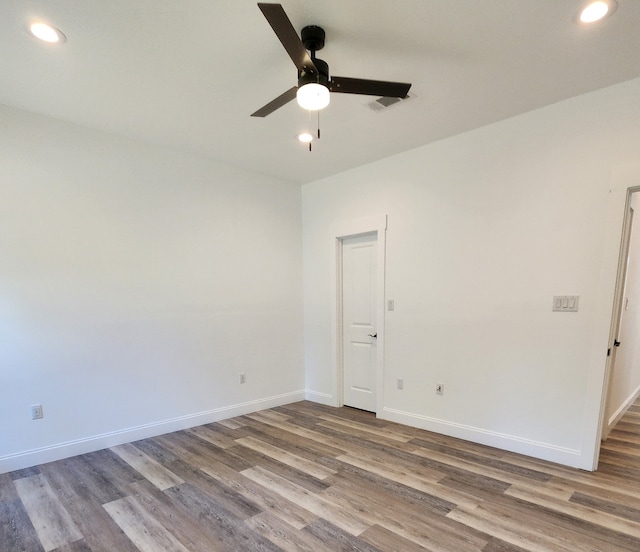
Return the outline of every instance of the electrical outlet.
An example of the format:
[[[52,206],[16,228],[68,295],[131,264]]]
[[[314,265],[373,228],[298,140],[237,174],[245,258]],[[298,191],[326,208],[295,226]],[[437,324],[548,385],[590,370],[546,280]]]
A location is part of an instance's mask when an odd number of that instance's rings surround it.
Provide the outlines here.
[[[32,420],[42,419],[43,417],[43,409],[42,405],[33,405],[29,408],[31,409],[31,414]]]
[[[404,383],[402,378],[398,378],[397,381],[397,389],[399,390],[403,390],[404,384]]]
[[[436,386],[436,394],[439,395],[443,395],[444,393],[444,384],[440,383],[439,382]]]
[[[239,374],[239,383],[241,384],[245,384],[246,382],[246,376],[244,372]]]

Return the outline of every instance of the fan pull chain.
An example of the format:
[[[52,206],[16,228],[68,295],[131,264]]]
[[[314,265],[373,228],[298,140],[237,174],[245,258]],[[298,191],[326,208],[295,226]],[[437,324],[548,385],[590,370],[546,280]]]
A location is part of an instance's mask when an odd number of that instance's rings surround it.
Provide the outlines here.
[[[320,114],[319,110],[316,110],[317,116],[317,139],[319,140],[321,136],[320,129]],[[312,111],[308,110],[308,126],[310,130],[311,124]],[[311,153],[312,150],[312,139],[313,141],[312,137],[308,144],[308,148]]]

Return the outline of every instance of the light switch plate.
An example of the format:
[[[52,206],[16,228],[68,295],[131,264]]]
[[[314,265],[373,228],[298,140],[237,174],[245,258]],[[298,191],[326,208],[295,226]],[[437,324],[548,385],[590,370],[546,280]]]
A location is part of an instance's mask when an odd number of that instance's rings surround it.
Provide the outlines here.
[[[553,301],[553,306],[552,310],[555,312],[578,312],[579,302],[579,296],[554,296]]]

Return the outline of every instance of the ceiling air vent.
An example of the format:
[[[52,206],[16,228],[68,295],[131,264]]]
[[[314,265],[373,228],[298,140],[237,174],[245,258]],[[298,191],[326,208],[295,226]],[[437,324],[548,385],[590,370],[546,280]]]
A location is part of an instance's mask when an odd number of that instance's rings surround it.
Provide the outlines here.
[[[381,97],[367,104],[366,105],[373,111],[382,111],[387,109],[397,104],[402,103],[414,96],[410,94],[404,98],[386,97]]]

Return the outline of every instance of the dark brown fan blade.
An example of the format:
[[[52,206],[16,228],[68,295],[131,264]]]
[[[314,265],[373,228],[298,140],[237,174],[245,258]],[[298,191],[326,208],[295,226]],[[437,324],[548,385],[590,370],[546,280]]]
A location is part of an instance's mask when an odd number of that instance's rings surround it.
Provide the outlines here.
[[[264,117],[281,107],[296,97],[297,90],[297,86],[294,86],[255,112],[250,116],[255,117]]]
[[[357,94],[369,95],[386,97],[405,98],[411,86],[411,83],[403,83],[352,78],[334,76],[331,78],[330,87],[330,92]]]
[[[308,73],[318,73],[315,65],[287,15],[281,4],[257,3],[260,9],[299,71],[303,70]]]

